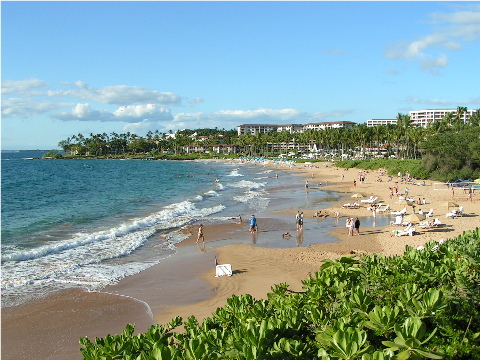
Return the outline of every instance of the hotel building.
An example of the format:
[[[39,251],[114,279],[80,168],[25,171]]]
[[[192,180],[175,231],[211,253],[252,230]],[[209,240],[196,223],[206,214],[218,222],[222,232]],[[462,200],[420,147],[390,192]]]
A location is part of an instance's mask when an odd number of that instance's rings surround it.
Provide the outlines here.
[[[367,120],[367,126],[369,127],[373,127],[377,125],[386,125],[391,124],[396,125],[397,123],[397,119],[369,119],[371,120]]]
[[[439,121],[444,118],[446,114],[451,113],[454,118],[458,109],[430,109],[428,110],[424,110],[410,111],[409,114],[413,125],[419,125],[417,126],[427,127],[429,123]],[[462,118],[463,122],[467,123],[469,118],[475,114],[477,110],[467,110],[467,111],[463,113]]]
[[[336,122],[331,122],[311,123],[303,125],[301,124],[274,125],[270,124],[245,124],[237,126],[237,132],[239,136],[247,134],[267,133],[271,131],[278,131],[276,132],[287,131],[293,133],[303,132],[309,129],[319,130],[323,130],[327,128],[336,128],[347,127],[351,128],[357,123],[348,121],[340,121]]]

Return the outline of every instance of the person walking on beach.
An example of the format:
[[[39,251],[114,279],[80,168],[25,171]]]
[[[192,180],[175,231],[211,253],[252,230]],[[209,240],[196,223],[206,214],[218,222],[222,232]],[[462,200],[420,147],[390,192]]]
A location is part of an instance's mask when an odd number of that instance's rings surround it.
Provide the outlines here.
[[[308,181],[308,179],[305,184],[305,188],[307,192],[308,190],[309,185]]]
[[[252,215],[250,219],[250,227],[249,229],[250,233],[254,233],[256,229],[256,220],[255,215]]]
[[[345,227],[346,226],[348,236],[352,235],[351,234],[350,226],[351,224],[351,218],[347,218],[346,223]]]
[[[198,235],[196,243],[198,244],[198,243],[201,238],[202,240],[203,245],[205,243],[204,238],[203,229],[203,225],[202,223],[199,227],[198,231]]]
[[[353,186],[356,187],[356,180],[353,181]]]
[[[298,225],[298,229],[299,231],[303,230],[303,225],[304,217],[303,212],[301,212],[299,218]]]
[[[355,220],[354,224],[355,232],[358,236],[359,234],[360,221],[358,217]]]

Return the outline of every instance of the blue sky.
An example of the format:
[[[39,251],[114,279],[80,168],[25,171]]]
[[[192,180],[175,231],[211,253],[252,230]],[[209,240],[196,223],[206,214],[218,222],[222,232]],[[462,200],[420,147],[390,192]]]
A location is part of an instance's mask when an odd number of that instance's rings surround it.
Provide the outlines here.
[[[56,149],[58,142],[74,134],[121,133],[130,132],[142,136],[150,130],[163,132],[201,128],[236,129],[237,125],[249,123],[268,123],[279,124],[333,121],[352,121],[363,124],[367,119],[394,118],[411,110],[465,107],[469,109],[480,109],[480,2],[346,2],[249,2],[113,2],[31,2],[1,1],[2,107],[2,149]]]

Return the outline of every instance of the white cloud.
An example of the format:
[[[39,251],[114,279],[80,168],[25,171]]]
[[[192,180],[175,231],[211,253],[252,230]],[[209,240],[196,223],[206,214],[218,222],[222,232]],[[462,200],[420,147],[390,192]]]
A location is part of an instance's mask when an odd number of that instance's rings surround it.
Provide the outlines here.
[[[48,86],[45,82],[38,79],[32,79],[18,80],[19,81],[11,80],[2,80],[1,93],[6,94],[12,93],[13,94],[17,93],[20,94],[31,94],[32,91],[45,88]]]
[[[462,43],[480,39],[480,7],[475,7],[474,10],[466,11],[458,11],[450,13],[442,13],[438,12],[430,14],[431,22],[435,27],[431,33],[420,37],[412,41],[400,41],[388,45],[385,53],[385,57],[393,59],[404,59],[419,62],[422,70],[429,70],[443,68],[449,64],[446,53],[433,53],[438,49],[445,51],[458,51],[462,49]]]
[[[112,113],[105,110],[98,110],[92,109],[88,103],[83,104],[78,104],[69,112],[64,112],[57,114],[53,114],[52,117],[60,120],[67,121],[102,121],[100,122],[109,121],[115,121],[115,117]]]
[[[196,97],[189,101],[190,106],[191,105],[194,105],[199,104],[204,102],[204,99],[200,97]]]
[[[66,96],[94,102],[106,104],[127,105],[138,103],[153,103],[165,105],[180,105],[182,100],[182,96],[168,92],[161,92],[157,90],[136,86],[117,85],[100,88],[91,88],[88,84],[78,81],[72,84],[67,84],[75,88],[72,90],[57,90],[48,92],[48,96]]]
[[[2,100],[1,111],[2,117],[29,117],[38,115],[46,113],[65,106],[65,103],[56,103],[50,102],[38,101],[28,98],[4,98]]]
[[[129,122],[138,121],[138,119],[147,119],[153,121],[160,121],[173,119],[171,113],[169,109],[162,107],[158,107],[154,104],[145,104],[141,105],[134,105],[121,107],[112,113],[121,121],[125,121]],[[127,120],[131,118],[131,121]]]
[[[98,110],[94,109],[87,103],[82,104],[78,103],[70,112],[64,112],[57,114],[53,114],[52,117],[65,121],[99,121],[103,122],[108,121],[117,121],[121,122],[134,123],[145,120],[153,121],[155,122],[172,120],[172,116],[169,109],[162,107],[158,107],[154,104],[136,105],[121,107],[112,112],[105,110]]]
[[[446,107],[453,107],[471,104],[480,104],[480,97],[473,98],[465,100],[456,100],[458,101],[452,100],[430,99],[421,99],[413,97],[407,97],[405,100],[406,103],[411,104],[420,104],[429,106]]]

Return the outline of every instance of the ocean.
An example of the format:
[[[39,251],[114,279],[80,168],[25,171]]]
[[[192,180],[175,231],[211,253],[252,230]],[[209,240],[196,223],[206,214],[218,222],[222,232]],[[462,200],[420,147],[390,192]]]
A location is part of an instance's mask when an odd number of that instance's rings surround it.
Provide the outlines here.
[[[246,222],[252,213],[259,214],[286,207],[315,208],[339,198],[326,191],[318,191],[306,197],[303,185],[293,186],[288,198],[282,199],[273,197],[271,192],[292,185],[292,177],[258,164],[223,161],[157,161],[135,160],[41,160],[42,152],[2,152],[1,191],[2,220],[1,225],[1,278],[2,307],[14,306],[62,289],[80,287],[90,291],[96,291],[156,264],[176,253],[176,245],[187,237],[181,230],[187,226],[201,223],[208,224],[229,222],[240,213]]]

